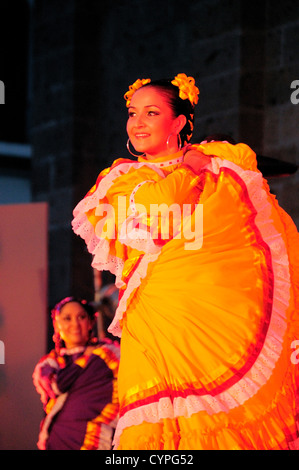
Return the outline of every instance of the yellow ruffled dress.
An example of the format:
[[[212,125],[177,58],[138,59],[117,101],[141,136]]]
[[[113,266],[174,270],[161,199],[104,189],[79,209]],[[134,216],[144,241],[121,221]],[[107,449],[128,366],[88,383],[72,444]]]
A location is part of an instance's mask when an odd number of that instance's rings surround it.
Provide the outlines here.
[[[257,167],[255,153],[246,145],[215,142],[194,146],[214,158],[197,174],[184,164],[182,152],[149,162],[141,158],[137,162],[120,159],[100,174],[96,184],[74,210],[73,230],[84,239],[93,257],[93,266],[100,270],[108,270],[116,275],[116,284],[120,291],[119,305],[109,331],[121,337],[121,357],[118,381],[120,404],[120,416],[115,435],[115,448],[119,450],[138,449],[188,450],[199,449],[225,450],[244,449],[287,449],[298,436],[296,424],[296,391],[298,386],[296,344],[299,339],[298,300],[299,235],[290,217],[279,207]]]

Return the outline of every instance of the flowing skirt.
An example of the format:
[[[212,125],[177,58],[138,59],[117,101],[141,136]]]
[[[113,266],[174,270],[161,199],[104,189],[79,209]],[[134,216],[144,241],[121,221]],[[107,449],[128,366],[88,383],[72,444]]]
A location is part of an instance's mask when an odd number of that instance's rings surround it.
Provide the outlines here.
[[[186,238],[177,237],[165,243],[153,262],[147,253],[143,260],[147,265],[146,274],[134,271],[131,282],[141,279],[138,287],[133,290],[122,320],[121,359],[119,374],[120,417],[115,436],[115,449],[212,449],[216,450],[253,449],[286,449],[298,436],[296,424],[296,403],[297,377],[296,342],[299,338],[298,307],[298,233],[292,221],[276,202],[259,173],[242,170],[229,163],[224,163],[215,172],[207,171],[205,185],[199,202],[203,205],[202,243],[199,249],[186,249]]]

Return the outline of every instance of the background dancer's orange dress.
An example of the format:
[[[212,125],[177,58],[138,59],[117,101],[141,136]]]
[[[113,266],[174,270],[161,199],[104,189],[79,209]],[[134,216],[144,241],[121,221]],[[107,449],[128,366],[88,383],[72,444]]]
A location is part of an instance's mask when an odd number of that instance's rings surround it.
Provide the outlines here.
[[[295,401],[296,381],[296,342],[299,338],[298,309],[298,247],[299,235],[291,219],[278,205],[257,167],[254,152],[245,144],[210,143],[194,147],[215,158],[197,174],[182,162],[182,153],[149,162],[141,158],[136,162],[120,159],[99,176],[97,183],[74,210],[73,230],[85,239],[89,250],[94,255],[93,267],[113,271],[121,294],[116,316],[110,327],[111,332],[122,337],[119,379],[120,417],[115,437],[115,448],[120,449],[284,449],[297,438]],[[185,229],[186,219],[174,218],[170,228],[165,225],[171,203],[193,207],[190,230]],[[152,204],[168,204],[161,214],[151,213]],[[159,237],[148,237],[154,224]],[[198,203],[202,205],[203,212],[195,210]]]

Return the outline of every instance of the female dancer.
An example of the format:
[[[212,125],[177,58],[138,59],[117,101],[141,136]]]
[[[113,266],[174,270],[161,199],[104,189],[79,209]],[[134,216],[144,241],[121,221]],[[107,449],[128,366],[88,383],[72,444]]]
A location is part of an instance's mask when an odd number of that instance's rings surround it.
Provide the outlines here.
[[[115,449],[231,449],[288,449],[297,436],[295,417],[296,365],[294,358],[296,342],[299,338],[298,317],[298,233],[291,219],[278,205],[257,167],[255,153],[245,144],[232,145],[227,142],[213,142],[190,145],[194,119],[194,108],[197,103],[199,91],[193,78],[181,73],[171,80],[153,82],[149,79],[137,80],[125,95],[129,115],[127,124],[128,142],[141,154],[136,161],[120,159],[101,172],[94,186],[74,210],[73,230],[85,240],[93,259],[93,266],[100,270],[109,270],[116,275],[116,283],[120,293],[118,307],[109,332],[121,336],[121,358],[118,382],[120,405],[120,416],[115,436]]]
[[[109,340],[98,341],[93,332],[95,320],[95,312],[92,306],[85,301],[71,297],[67,297],[59,302],[52,311],[52,315],[54,330],[55,349],[41,359],[36,366],[33,375],[34,384],[44,406],[46,416],[42,423],[37,447],[42,450],[111,450],[112,440],[118,415],[117,374],[119,362],[119,345]]]

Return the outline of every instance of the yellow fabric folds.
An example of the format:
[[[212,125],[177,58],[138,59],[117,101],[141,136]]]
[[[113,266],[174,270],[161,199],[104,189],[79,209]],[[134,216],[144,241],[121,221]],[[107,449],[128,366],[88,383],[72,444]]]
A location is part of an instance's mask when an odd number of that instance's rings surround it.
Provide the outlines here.
[[[277,204],[256,166],[255,154],[244,144],[211,143],[199,145],[201,151],[214,157],[198,176],[180,161],[173,162],[180,154],[168,162],[120,162],[99,180],[96,188],[74,211],[74,231],[84,238],[94,256],[94,266],[102,270],[104,265],[117,275],[117,282],[120,289],[120,303],[110,329],[115,334],[121,333],[121,359],[118,380],[120,407],[120,417],[115,436],[116,449],[285,449],[297,435],[295,416],[296,365],[291,361],[292,341],[299,339],[298,316],[298,233],[292,221]],[[116,205],[118,196],[123,196],[129,209],[116,216],[114,239],[105,230],[100,233],[96,214],[101,203]],[[159,237],[154,240],[148,236],[155,221],[151,212],[152,204],[176,203],[182,213],[188,204],[189,216],[174,217],[172,227],[166,237],[164,223],[170,212],[162,209],[158,216]]]

